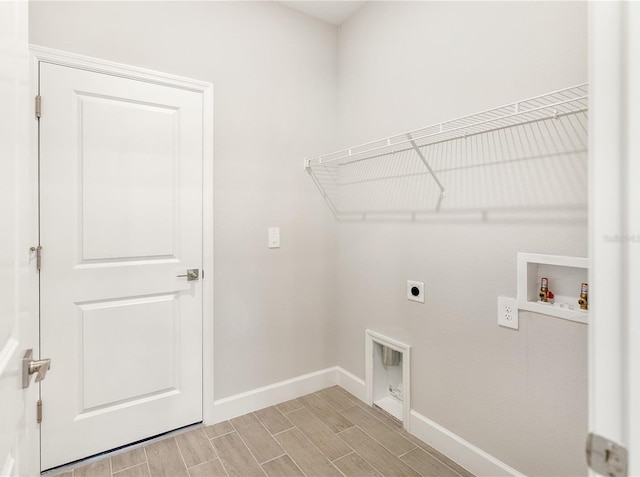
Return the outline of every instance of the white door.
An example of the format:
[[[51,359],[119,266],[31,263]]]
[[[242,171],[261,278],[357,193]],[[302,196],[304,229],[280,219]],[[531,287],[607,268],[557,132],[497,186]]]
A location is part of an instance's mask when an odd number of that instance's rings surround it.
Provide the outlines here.
[[[591,2],[590,7],[590,175],[590,254],[591,258],[590,285],[592,305],[590,309],[590,368],[589,431],[626,448],[628,457],[627,476],[640,476],[640,190],[640,38],[640,2]]]
[[[33,108],[29,98],[28,30],[28,4],[24,2],[0,2],[0,377],[0,476],[34,475],[38,470],[37,426],[35,414],[39,386],[33,384],[25,390],[22,386],[22,359],[27,348],[32,348],[37,358],[37,331],[29,311],[29,298],[36,296],[36,270],[30,263],[29,247],[36,244],[35,221],[30,213],[35,205],[35,182],[28,177],[31,166],[27,129]]]
[[[39,76],[42,111],[40,122],[40,228],[43,257],[41,273],[41,353],[52,360],[51,372],[41,387],[44,414],[41,428],[42,466],[44,470],[202,420],[202,287],[200,279],[187,280],[187,269],[202,269],[202,222],[203,112],[202,95],[190,90],[41,62]]]

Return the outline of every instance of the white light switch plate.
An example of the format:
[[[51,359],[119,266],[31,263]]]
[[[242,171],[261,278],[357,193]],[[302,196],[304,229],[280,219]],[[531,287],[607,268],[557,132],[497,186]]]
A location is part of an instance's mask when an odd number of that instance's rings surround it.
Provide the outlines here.
[[[269,227],[268,230],[268,247],[271,248],[279,248],[280,246],[280,231],[279,227]]]
[[[498,325],[509,328],[518,329],[519,327],[518,312],[517,303],[515,298],[498,297]]]

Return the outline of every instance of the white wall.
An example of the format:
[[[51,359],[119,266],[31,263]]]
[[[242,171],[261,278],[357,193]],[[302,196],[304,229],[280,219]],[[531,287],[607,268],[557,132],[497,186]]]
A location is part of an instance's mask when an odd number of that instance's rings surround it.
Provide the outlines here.
[[[336,29],[272,2],[35,2],[30,2],[30,41],[35,44],[189,77],[214,83],[214,178],[215,395],[217,399],[335,365],[335,298],[336,249],[334,220],[302,167],[303,157],[332,148],[335,136],[336,96]],[[267,226],[281,226],[281,249],[267,249]]]
[[[587,249],[586,201],[580,209],[567,211],[562,220],[539,220],[517,207],[509,217],[447,220],[447,214],[424,222],[375,222],[340,223],[338,241],[338,365],[363,379],[364,375],[364,329],[370,328],[412,345],[412,408],[526,475],[585,475],[584,443],[587,431],[587,326],[523,311],[518,332],[497,326],[496,298],[516,295],[516,253],[522,251],[586,257]],[[587,81],[587,24],[585,3],[526,2],[370,2],[340,27],[339,42],[340,147],[345,147],[439,122]],[[423,305],[406,300],[406,279],[425,281],[427,302]],[[576,186],[586,191],[586,176]],[[493,177],[486,185],[500,188]]]
[[[302,168],[300,159],[466,114],[586,81],[586,8],[583,3],[459,2],[370,2],[338,30],[270,2],[30,2],[31,39],[33,43],[213,82],[215,86],[215,392],[218,399],[320,369],[337,364],[364,378],[364,329],[368,327],[412,344],[412,404],[415,410],[528,475],[584,475],[583,448],[586,431],[586,326],[521,312],[519,332],[496,326],[496,296],[515,296],[516,252],[523,251],[584,256],[587,251],[585,209],[556,221],[531,220],[524,214],[500,219],[434,220],[424,223],[343,223],[338,226]],[[422,306],[404,299],[406,279],[425,281],[427,302]],[[282,226],[282,249],[266,249],[266,227]]]

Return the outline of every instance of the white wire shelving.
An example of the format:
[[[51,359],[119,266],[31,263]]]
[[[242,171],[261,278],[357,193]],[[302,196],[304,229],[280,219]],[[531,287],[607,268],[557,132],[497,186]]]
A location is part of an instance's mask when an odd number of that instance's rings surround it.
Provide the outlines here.
[[[437,189],[438,196],[436,206],[438,211],[449,191],[440,171],[447,171],[446,157],[440,157],[439,168],[431,162],[437,159],[431,152],[437,148],[441,151],[449,150],[447,143],[463,141],[467,145],[459,146],[466,156],[473,153],[468,146],[473,139],[485,135],[494,135],[499,142],[507,134],[511,134],[510,145],[495,147],[495,151],[502,150],[502,158],[506,160],[510,150],[512,156],[525,155],[521,150],[526,146],[529,156],[559,153],[568,154],[574,151],[583,152],[586,158],[586,126],[588,107],[588,84],[581,84],[470,115],[428,126],[305,160],[304,164],[337,219],[342,214],[341,197],[354,183],[369,180],[361,173],[356,174],[347,172],[348,168],[370,161],[376,163],[377,170],[375,180],[384,180],[385,175],[391,178],[401,176],[392,169],[400,170],[402,161],[413,160],[416,165],[402,171],[405,176],[420,174],[428,176]],[[579,116],[578,121],[562,122],[563,118],[569,118]],[[521,127],[536,128],[528,130],[512,132]],[[557,121],[556,132],[552,124]],[[483,139],[477,139],[478,145]]]

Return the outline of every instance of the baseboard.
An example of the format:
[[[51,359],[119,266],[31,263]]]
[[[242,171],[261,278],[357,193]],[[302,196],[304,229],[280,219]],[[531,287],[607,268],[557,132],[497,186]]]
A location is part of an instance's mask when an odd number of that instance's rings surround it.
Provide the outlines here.
[[[478,477],[523,477],[523,474],[435,422],[413,410],[411,410],[411,433],[427,444],[446,456]]]
[[[204,422],[210,425],[311,393],[337,384],[364,402],[366,402],[366,382],[339,366],[328,368],[214,401],[213,422]],[[498,477],[525,477],[521,473],[440,425],[413,410],[410,414],[410,429],[412,434],[477,476]]]
[[[213,418],[211,423],[206,420],[205,424],[209,425],[236,417],[311,393],[338,384],[338,366],[325,369],[300,376],[294,378],[214,401],[213,406]]]
[[[344,369],[338,366],[337,369],[337,384],[344,389],[362,401],[366,402],[366,382]]]
[[[410,414],[409,427],[410,433],[477,476],[498,477],[506,476],[515,477],[520,477],[524,475],[506,464],[458,436],[452,432],[413,410]],[[366,382],[341,368],[337,366],[337,384],[345,389],[366,403]]]

